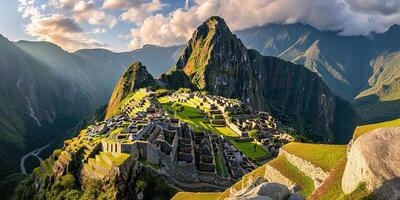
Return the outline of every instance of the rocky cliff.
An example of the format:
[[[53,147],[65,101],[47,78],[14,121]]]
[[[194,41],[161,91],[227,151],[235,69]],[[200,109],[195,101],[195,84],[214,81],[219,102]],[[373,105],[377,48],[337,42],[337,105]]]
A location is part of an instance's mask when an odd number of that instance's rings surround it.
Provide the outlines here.
[[[303,65],[320,76],[333,93],[347,100],[354,101],[354,106],[361,117],[363,124],[386,121],[399,117],[400,101],[399,93],[396,87],[396,80],[400,75],[398,68],[399,60],[400,43],[396,42],[400,37],[400,25],[392,25],[385,33],[373,33],[367,36],[344,36],[334,31],[320,31],[315,28],[304,24],[296,23],[294,24],[267,24],[263,26],[250,28],[236,32],[238,36],[248,48],[255,49],[265,56],[276,56],[282,59]]]
[[[187,82],[175,82],[176,79],[190,81],[194,88],[207,91],[212,94],[233,98],[237,98],[249,104],[255,109],[269,111],[282,121],[295,127],[309,139],[317,141],[332,142],[339,138],[344,142],[349,139],[354,125],[354,112],[346,103],[340,102],[342,107],[337,108],[337,99],[323,82],[318,75],[301,66],[273,57],[263,56],[254,50],[248,50],[238,38],[231,32],[223,19],[219,17],[211,17],[198,27],[179,58],[175,67],[161,76],[161,80],[169,87],[177,88],[188,86]],[[351,117],[347,122],[333,123],[342,119],[343,112]],[[347,107],[345,111],[339,111],[343,107]],[[176,78],[171,78],[172,74]]]

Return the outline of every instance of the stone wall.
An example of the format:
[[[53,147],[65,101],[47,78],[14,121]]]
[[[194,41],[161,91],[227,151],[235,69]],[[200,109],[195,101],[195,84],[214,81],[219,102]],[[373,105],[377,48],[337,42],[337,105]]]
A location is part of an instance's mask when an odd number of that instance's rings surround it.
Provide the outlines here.
[[[228,178],[226,178],[219,176],[215,173],[201,172],[199,171],[198,173],[200,181],[206,183],[212,184],[224,187],[229,187],[232,185],[233,181],[232,179]]]
[[[304,159],[291,154],[286,151],[282,148],[281,148],[278,155],[282,155],[286,157],[288,161],[298,168],[301,171],[312,179],[314,180],[315,188],[319,187],[324,180],[328,177],[328,173],[323,171],[321,168],[315,166],[310,162]]]
[[[276,182],[285,185],[291,190],[296,190],[297,187],[298,186],[286,177],[279,171],[271,166],[267,164],[266,163],[266,168],[264,178],[270,182]]]

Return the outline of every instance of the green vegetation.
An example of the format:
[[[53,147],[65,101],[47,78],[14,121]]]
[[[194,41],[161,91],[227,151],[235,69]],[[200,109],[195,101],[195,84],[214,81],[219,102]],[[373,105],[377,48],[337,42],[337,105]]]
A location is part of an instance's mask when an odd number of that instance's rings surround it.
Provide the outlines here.
[[[217,173],[221,176],[224,177],[228,177],[229,175],[226,168],[225,164],[224,164],[220,149],[221,148],[217,147],[217,152],[215,152],[215,157]]]
[[[315,144],[301,143],[293,142],[281,147],[286,151],[291,154],[302,158],[310,162],[316,166],[319,167],[326,172],[330,172],[338,163],[341,160],[346,157],[346,153],[347,147],[346,145],[333,145],[319,144]]]
[[[210,131],[214,133],[215,134],[222,135],[230,137],[237,137],[239,136],[227,127],[226,126],[220,127],[215,127],[210,124],[208,120],[204,120],[200,114],[200,110],[197,109],[190,104],[188,103],[180,103],[176,102],[172,104],[170,103],[162,103],[162,106],[167,110],[168,110],[174,114],[176,113],[176,117],[185,122],[191,125],[191,126],[195,131],[199,131],[201,129]],[[182,110],[179,112],[180,108]]]
[[[356,139],[362,135],[366,133],[379,128],[388,127],[396,127],[400,126],[400,117],[399,119],[395,119],[395,120],[378,123],[365,125],[359,126],[355,129],[353,136],[354,139]]]
[[[19,173],[17,173],[9,176],[5,179],[0,181],[0,199],[4,199],[17,200],[16,189],[21,182],[26,179],[29,175],[27,176],[23,174]]]
[[[241,151],[247,156],[252,159],[258,161],[256,160],[261,160],[267,158],[269,154],[268,153],[267,151],[266,151],[257,144],[253,141],[243,141],[231,139],[230,142],[237,148]],[[256,149],[254,152],[254,145],[256,144]]]
[[[214,192],[216,193],[210,192],[179,192],[171,199],[174,200],[211,200],[217,200],[221,194],[221,193]]]
[[[178,191],[174,188],[168,185],[161,177],[154,175],[155,174],[146,170],[145,170],[140,173],[135,185],[135,189],[139,190],[143,190],[142,191],[144,195],[144,199],[148,199],[167,200],[171,199]]]
[[[342,159],[339,163],[332,171],[329,175],[329,176],[323,183],[313,194],[310,198],[312,200],[328,200],[335,199],[339,200],[364,199],[368,199],[372,198],[370,193],[365,186],[365,184],[361,184],[355,191],[348,195],[344,194],[341,184],[342,183],[342,179],[346,164],[347,159]]]
[[[117,92],[114,95],[114,91],[112,97],[114,101],[113,102],[109,102],[105,115],[105,119],[107,119],[119,113],[120,112],[120,108],[128,103],[130,100],[139,101],[147,95],[148,94],[140,90],[137,90],[137,91],[127,94],[124,96],[122,97],[117,95],[122,95],[122,92],[121,94]],[[118,90],[118,88],[114,89],[117,90]],[[116,86],[119,87],[119,85]]]
[[[267,163],[279,171],[286,177],[292,181],[300,186],[300,194],[306,198],[310,196],[314,189],[314,182],[311,178],[307,176],[302,172],[295,166],[290,163],[284,156],[278,156],[278,157]]]
[[[250,137],[254,139],[255,141],[258,136],[259,138],[260,133],[261,132],[256,129],[249,131],[249,133],[248,133]]]
[[[216,133],[220,133],[222,135],[230,137],[239,137],[238,134],[237,134],[228,127],[224,126],[222,127],[214,127],[218,132]]]

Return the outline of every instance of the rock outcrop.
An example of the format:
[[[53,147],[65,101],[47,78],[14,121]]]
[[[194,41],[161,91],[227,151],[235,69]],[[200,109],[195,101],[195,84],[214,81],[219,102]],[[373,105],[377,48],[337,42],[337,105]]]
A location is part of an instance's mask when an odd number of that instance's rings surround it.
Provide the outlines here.
[[[297,185],[292,181],[283,175],[281,172],[270,165],[268,164],[266,164],[266,168],[264,178],[267,180],[271,182],[276,182],[287,186],[290,190],[296,189]]]
[[[375,193],[375,196],[380,199],[400,199],[400,170],[399,166],[400,162],[400,127],[394,128],[381,128],[370,132],[358,138],[354,143],[351,148],[348,158],[342,181],[342,185],[343,191],[347,194],[355,190],[360,184],[364,183],[368,190]]]
[[[257,110],[269,111],[285,123],[294,126],[305,133],[308,138],[316,141],[333,142],[335,138],[334,132],[345,133],[349,126],[347,119],[346,123],[333,123],[347,117],[339,116],[344,113],[343,108],[339,113],[336,105],[338,100],[330,91],[318,75],[301,66],[273,57],[263,56],[256,51],[247,49],[236,35],[232,34],[224,20],[219,17],[211,17],[198,27],[179,58],[175,67],[165,74],[161,75],[161,80],[170,88],[186,87],[191,84],[195,89],[205,90],[212,94],[232,98],[240,99],[250,105]],[[352,116],[355,112],[350,112],[347,116]],[[342,135],[337,138],[348,137]],[[188,80],[177,82],[175,80]],[[340,124],[341,128],[335,126]],[[343,124],[348,127],[343,128]],[[350,128],[354,128],[354,123]]]
[[[248,185],[241,190],[234,192],[229,196],[228,200],[261,200],[290,200],[288,199],[297,200],[304,200],[304,198],[290,191],[287,186],[279,183],[263,181],[259,178],[254,179],[256,180],[250,180]]]

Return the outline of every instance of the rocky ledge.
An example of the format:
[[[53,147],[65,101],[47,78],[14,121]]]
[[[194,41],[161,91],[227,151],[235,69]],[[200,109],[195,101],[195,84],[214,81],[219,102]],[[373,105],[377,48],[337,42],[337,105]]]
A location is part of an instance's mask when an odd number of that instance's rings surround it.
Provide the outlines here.
[[[282,184],[274,182],[269,182],[261,177],[257,177],[257,178],[249,180],[247,186],[242,189],[238,191],[231,191],[231,193],[227,200],[304,200],[304,198],[298,194],[291,192],[288,187]]]
[[[400,168],[398,167],[400,163],[400,127],[394,128],[383,128],[377,129],[366,134],[357,139],[352,146],[348,156],[348,159],[342,181],[342,185],[343,191],[347,194],[352,192],[361,184],[365,184],[369,191],[373,192],[377,199],[400,199]]]

